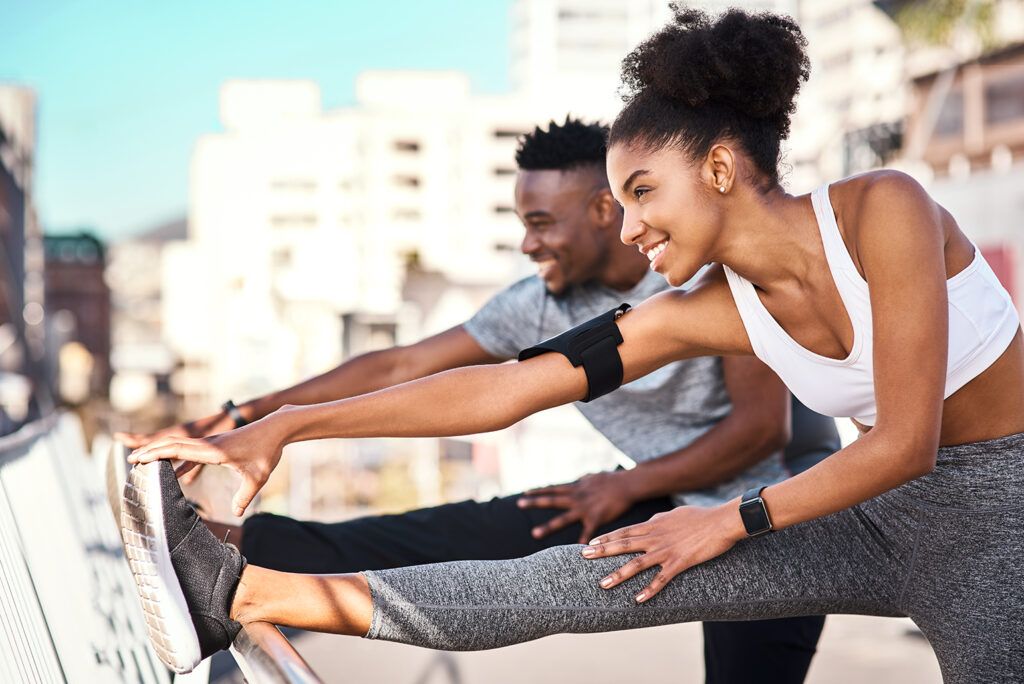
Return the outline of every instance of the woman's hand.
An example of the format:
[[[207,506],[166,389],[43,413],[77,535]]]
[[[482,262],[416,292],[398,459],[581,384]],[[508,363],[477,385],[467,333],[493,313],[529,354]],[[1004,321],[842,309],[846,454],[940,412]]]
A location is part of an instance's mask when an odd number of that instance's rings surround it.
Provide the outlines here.
[[[588,543],[599,527],[621,516],[633,505],[635,499],[627,486],[628,471],[611,471],[587,475],[572,483],[539,488],[527,491],[516,503],[521,508],[546,508],[565,509],[565,512],[532,529],[532,535],[539,539],[575,523],[580,523],[582,527],[579,543]]]
[[[716,557],[727,551],[740,539],[746,536],[738,511],[738,500],[713,508],[685,506],[655,515],[647,522],[627,527],[594,539],[581,551],[584,558],[593,559],[637,552],[642,553],[600,581],[601,588],[610,589],[656,565],[662,569],[634,599],[639,603],[645,602],[660,591],[670,580],[683,571]]]
[[[146,463],[163,459],[184,461],[176,470],[176,474],[181,477],[198,466],[205,464],[223,465],[239,473],[242,480],[232,502],[234,515],[241,516],[265,483],[279,462],[285,441],[282,433],[269,417],[231,431],[205,438],[192,438],[177,436],[162,437],[132,452],[128,458],[129,463]]]

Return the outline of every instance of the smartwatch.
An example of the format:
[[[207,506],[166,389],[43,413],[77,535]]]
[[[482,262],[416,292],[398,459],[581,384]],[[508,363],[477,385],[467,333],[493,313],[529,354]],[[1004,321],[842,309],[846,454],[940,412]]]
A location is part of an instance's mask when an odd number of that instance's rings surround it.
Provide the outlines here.
[[[748,536],[752,537],[761,535],[771,531],[773,527],[764,501],[761,497],[761,493],[766,486],[751,488],[742,496],[739,511]]]
[[[248,424],[248,422],[242,415],[240,411],[233,401],[229,399],[221,406],[221,410],[227,413],[232,419],[234,423],[234,427],[237,429]]]

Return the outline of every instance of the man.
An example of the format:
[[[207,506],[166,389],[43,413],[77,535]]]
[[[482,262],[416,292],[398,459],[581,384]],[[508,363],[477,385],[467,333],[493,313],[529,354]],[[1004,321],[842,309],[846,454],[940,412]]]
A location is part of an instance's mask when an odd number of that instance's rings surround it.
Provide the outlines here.
[[[676,362],[592,402],[576,404],[580,411],[637,466],[633,469],[591,474],[574,482],[483,502],[467,501],[395,515],[370,517],[334,524],[310,523],[267,514],[254,515],[240,528],[207,522],[214,532],[237,544],[250,563],[278,570],[313,573],[336,573],[465,559],[487,560],[525,556],[550,546],[587,541],[600,533],[640,522],[680,504],[711,505],[727,501],[754,484],[769,485],[787,477],[780,452],[789,439],[789,395],[775,374],[753,357],[721,359],[710,357]],[[504,289],[467,322],[415,344],[361,355],[318,377],[196,421],[161,432],[204,437],[262,417],[284,405],[317,403],[357,395],[456,367],[505,361],[524,349],[626,302],[635,304],[668,287],[663,278],[649,269],[647,258],[618,240],[623,217],[609,190],[605,173],[605,127],[569,119],[526,135],[517,153],[516,211],[526,228],[521,250],[537,264],[538,273]],[[773,621],[704,624],[707,682],[802,682],[823,624],[822,616]],[[839,448],[834,422],[794,405],[801,459],[819,459]],[[125,441],[137,447],[155,437],[129,436]]]

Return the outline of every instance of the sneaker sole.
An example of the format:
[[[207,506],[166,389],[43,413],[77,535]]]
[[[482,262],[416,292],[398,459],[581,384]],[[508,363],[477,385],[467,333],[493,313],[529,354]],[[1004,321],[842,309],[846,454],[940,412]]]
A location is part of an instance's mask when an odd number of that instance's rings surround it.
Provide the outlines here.
[[[202,659],[198,637],[191,619],[187,603],[171,561],[165,532],[160,481],[160,462],[135,465],[127,474],[121,510],[121,526],[124,545],[142,608],[150,641],[161,661],[177,673],[190,673]]]

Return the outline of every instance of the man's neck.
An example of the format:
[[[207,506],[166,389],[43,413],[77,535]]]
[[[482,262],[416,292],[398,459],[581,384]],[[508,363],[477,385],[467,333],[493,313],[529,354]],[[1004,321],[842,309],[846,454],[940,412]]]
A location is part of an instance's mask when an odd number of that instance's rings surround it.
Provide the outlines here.
[[[645,277],[649,269],[649,260],[634,248],[622,245],[613,250],[613,255],[607,266],[598,277],[597,281],[611,289],[624,292],[635,288]]]

